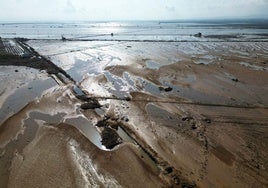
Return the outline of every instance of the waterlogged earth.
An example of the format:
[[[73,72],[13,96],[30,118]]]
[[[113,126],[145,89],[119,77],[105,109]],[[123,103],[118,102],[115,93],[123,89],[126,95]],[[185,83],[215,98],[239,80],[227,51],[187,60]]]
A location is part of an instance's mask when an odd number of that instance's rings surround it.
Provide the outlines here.
[[[94,41],[28,40],[2,39],[2,49],[0,61],[0,103],[1,107],[0,116],[0,187],[90,187],[94,186],[107,187],[268,187],[268,182],[268,66],[268,42],[210,42],[194,41],[190,42],[140,41]],[[12,44],[22,51],[6,51],[7,46],[13,49]]]

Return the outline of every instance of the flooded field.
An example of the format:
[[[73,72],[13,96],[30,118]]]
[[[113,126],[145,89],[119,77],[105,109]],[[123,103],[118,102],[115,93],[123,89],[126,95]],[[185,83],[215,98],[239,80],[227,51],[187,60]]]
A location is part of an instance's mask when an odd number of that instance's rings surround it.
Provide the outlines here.
[[[229,41],[224,39],[209,41],[205,38],[189,41],[149,41],[134,40],[117,40],[80,40],[37,39],[33,40],[17,39],[1,39],[0,68],[1,85],[0,90],[0,159],[0,187],[90,187],[94,186],[115,187],[268,187],[268,180],[268,136],[268,44],[265,38],[258,41]]]

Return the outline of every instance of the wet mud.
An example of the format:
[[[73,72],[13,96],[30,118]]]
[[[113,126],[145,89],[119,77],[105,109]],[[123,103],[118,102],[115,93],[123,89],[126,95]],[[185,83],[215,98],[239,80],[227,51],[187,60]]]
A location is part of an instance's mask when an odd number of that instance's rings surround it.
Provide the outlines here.
[[[116,187],[267,187],[268,129],[268,90],[267,57],[268,47],[267,42],[171,42],[153,42],[86,41],[32,40],[28,41],[12,39],[15,45],[23,46],[29,57],[22,57],[22,53],[15,50],[7,51],[5,46],[1,47],[0,66],[1,76],[12,85],[13,89],[4,86],[1,90],[1,104],[0,149],[0,177],[1,187],[43,187],[78,187],[93,186]],[[38,90],[34,95],[27,95],[27,100],[19,100],[19,95]],[[12,103],[18,104],[22,104],[11,110]],[[36,84],[31,83],[32,76],[37,79]]]

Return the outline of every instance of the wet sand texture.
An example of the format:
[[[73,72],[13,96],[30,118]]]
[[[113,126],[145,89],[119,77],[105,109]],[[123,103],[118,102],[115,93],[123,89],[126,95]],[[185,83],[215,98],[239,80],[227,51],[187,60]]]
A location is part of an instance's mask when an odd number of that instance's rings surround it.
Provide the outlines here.
[[[0,66],[1,76],[13,86],[12,90],[8,88],[1,89],[1,106],[0,147],[0,187],[90,187],[94,186],[117,187],[268,187],[268,181],[268,136],[268,73],[268,47],[267,42],[150,42],[88,41],[32,40],[28,41],[12,40],[19,45],[24,46],[24,51],[1,51]],[[39,92],[28,96],[27,100],[22,100],[20,105],[9,107],[12,101],[19,100],[20,94],[30,92],[37,87],[28,79],[40,74],[42,78],[38,78]],[[23,69],[29,67],[39,70],[31,74],[32,69]],[[13,73],[17,81],[11,81]],[[20,80],[26,84],[20,86]],[[23,55],[27,50],[28,56]]]
[[[114,151],[102,151],[87,140],[77,129],[65,124],[61,124],[56,127],[46,126],[41,126],[35,139],[24,150],[22,156],[16,156],[12,163],[11,171],[9,181],[9,186],[13,187],[90,187],[95,186],[114,187],[126,187],[129,185],[134,185],[138,187],[162,187],[163,185],[156,174],[140,159],[135,147],[127,144]]]

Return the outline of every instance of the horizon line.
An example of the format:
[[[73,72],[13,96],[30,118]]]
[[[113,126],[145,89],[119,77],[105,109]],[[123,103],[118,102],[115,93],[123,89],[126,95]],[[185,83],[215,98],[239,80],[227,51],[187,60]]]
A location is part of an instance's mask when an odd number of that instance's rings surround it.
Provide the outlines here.
[[[268,21],[268,18],[266,17],[239,17],[241,18],[236,17],[230,18],[232,17],[227,17],[225,18],[190,18],[170,19],[127,19],[123,20],[117,19],[110,19],[104,20],[106,19],[93,20],[87,19],[89,20],[84,19],[70,20],[60,20],[62,19],[56,20],[41,20],[43,19],[31,20],[27,19],[23,20],[0,20],[1,25],[2,24],[7,23],[55,23],[64,22],[68,23],[75,22],[177,22],[182,21],[180,22],[187,21],[248,21],[258,20],[261,21]]]

